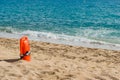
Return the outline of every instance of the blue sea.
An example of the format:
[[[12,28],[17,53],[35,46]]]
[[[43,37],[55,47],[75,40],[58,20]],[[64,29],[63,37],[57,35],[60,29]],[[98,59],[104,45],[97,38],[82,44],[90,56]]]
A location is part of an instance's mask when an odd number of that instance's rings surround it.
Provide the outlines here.
[[[25,35],[29,36],[32,40],[41,40],[49,42],[54,42],[66,44],[75,45],[85,46],[86,45],[91,45],[97,47],[96,44],[101,45],[102,45],[112,46],[112,49],[115,45],[120,46],[120,0],[0,0],[0,36],[3,37],[15,37]]]

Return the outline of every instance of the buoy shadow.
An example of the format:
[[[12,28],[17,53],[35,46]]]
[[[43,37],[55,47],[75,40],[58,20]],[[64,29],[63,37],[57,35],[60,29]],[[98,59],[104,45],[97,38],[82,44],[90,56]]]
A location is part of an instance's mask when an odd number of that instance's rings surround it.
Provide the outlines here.
[[[6,59],[0,60],[1,61],[12,62],[16,62],[22,59],[19,58],[17,59]]]

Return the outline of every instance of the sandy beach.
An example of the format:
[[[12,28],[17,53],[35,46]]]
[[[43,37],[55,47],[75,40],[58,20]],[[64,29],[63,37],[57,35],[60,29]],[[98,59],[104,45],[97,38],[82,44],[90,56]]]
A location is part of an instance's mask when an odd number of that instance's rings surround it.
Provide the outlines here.
[[[79,47],[64,45],[48,43],[35,41],[30,41],[31,49],[31,61],[29,62],[23,60],[19,60],[19,40],[15,39],[12,39],[0,38],[0,80],[120,80],[120,51],[107,50],[101,49],[89,48],[83,47]]]

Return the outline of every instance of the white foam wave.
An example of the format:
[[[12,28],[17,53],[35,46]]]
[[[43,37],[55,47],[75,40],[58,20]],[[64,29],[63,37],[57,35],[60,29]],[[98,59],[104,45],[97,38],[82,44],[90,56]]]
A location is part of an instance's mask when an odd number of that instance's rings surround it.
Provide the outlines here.
[[[16,29],[11,27],[0,27],[0,32],[13,33],[17,33]]]
[[[89,42],[94,41],[96,40],[91,40],[86,38],[74,36],[71,36],[63,34],[57,34],[49,32],[41,32],[26,30],[28,31],[24,31],[21,33],[19,34],[26,35],[33,37],[42,38],[47,38],[57,40],[71,41],[76,42],[77,41],[78,42],[80,41],[85,42]]]
[[[70,45],[81,46],[85,47],[98,48],[109,49],[116,50],[120,50],[120,44],[115,44],[102,41],[95,40],[84,38],[86,37],[71,36],[63,34],[57,34],[49,32],[39,32],[27,30],[27,31],[22,32],[21,34],[23,35],[27,35],[33,38],[34,36],[34,40],[36,40],[48,42],[57,43]]]
[[[10,37],[14,38],[17,37],[15,38],[19,38],[24,35],[30,36],[28,37],[32,40],[34,40],[48,42],[63,44],[71,45],[80,46],[86,47],[97,48],[109,49],[116,50],[120,50],[120,44],[107,43],[107,42],[100,41],[89,39],[84,37],[72,36],[63,34],[59,34],[48,32],[40,32],[28,30],[25,31],[12,33],[7,34],[9,33],[0,33],[0,36],[4,37],[6,34],[10,39]]]

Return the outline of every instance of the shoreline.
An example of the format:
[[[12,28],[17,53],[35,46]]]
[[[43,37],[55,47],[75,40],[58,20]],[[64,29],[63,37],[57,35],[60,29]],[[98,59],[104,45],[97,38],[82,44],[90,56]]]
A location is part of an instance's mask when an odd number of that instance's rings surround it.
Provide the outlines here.
[[[119,51],[120,49],[120,44],[106,43],[107,42],[97,41],[91,40],[90,42],[89,40],[87,41],[86,39],[81,41],[70,41],[64,40],[54,39],[46,37],[41,36],[43,37],[37,37],[29,35],[27,35],[29,39],[35,41],[46,42],[56,44],[60,44],[72,46],[84,47],[91,48],[105,49],[110,50],[114,50]],[[17,39],[19,39],[24,35],[26,34],[19,34],[5,33],[3,32],[2,34],[0,31],[0,37],[3,38],[8,38],[13,39],[11,38]]]

